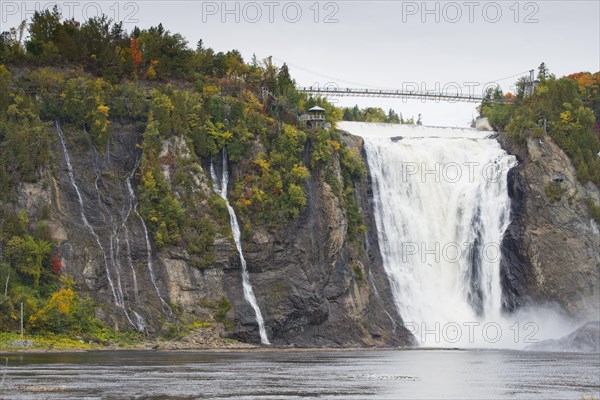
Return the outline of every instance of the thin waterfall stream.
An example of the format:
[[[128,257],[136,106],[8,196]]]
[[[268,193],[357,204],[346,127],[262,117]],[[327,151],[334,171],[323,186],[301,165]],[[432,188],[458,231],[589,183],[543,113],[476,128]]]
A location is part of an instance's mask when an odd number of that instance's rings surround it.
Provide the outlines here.
[[[109,258],[104,247],[101,242],[100,238],[87,218],[85,214],[85,204],[80,190],[75,180],[74,171],[63,132],[57,120],[56,127],[68,172],[69,182],[75,191],[80,209],[80,216],[85,227],[94,238],[103,257],[105,270],[109,286],[113,295],[114,300],[117,307],[121,308],[129,323],[139,331],[143,331],[147,328],[145,322],[139,314],[133,311],[134,316],[134,320],[132,320],[125,306],[124,298],[119,277],[117,288],[115,285],[111,274]],[[114,265],[115,273],[118,275],[117,265]],[[111,241],[111,254],[112,252],[112,239]],[[95,188],[98,189],[96,180]]]
[[[224,148],[223,151],[222,174],[219,188],[217,177],[211,160],[210,172],[215,192],[225,201],[230,218],[230,224],[234,240],[239,257],[242,269],[242,278],[244,297],[251,306],[254,311],[256,320],[258,325],[261,343],[265,345],[270,345],[266,331],[262,314],[257,302],[250,280],[246,261],[244,257],[241,242],[241,233],[237,217],[234,210],[230,204],[227,197],[229,179],[228,168],[227,153]]]

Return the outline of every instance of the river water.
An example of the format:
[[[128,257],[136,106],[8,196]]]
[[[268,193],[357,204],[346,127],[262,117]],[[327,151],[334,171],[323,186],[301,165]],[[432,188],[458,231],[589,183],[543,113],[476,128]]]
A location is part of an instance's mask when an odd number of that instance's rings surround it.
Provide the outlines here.
[[[437,350],[335,351],[162,352],[158,351],[110,351],[71,353],[40,353],[0,354],[0,399],[308,399],[408,399],[431,398],[456,399],[587,399],[600,397],[600,356],[596,354],[550,353],[503,350]]]

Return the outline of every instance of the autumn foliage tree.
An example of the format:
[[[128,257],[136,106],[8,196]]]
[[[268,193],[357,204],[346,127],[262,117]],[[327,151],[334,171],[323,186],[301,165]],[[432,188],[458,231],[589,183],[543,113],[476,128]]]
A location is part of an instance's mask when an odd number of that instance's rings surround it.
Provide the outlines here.
[[[60,274],[62,270],[63,266],[61,259],[61,254],[57,253],[53,255],[53,256],[50,263],[52,273],[56,275]]]
[[[583,72],[560,78],[548,73],[546,65],[540,65],[540,85],[532,95],[525,97],[521,86],[513,104],[495,102],[491,104],[481,103],[480,112],[487,117],[494,128],[505,132],[514,139],[524,142],[528,136],[541,136],[547,133],[570,157],[577,171],[577,177],[582,180],[600,184],[600,159],[596,156],[600,150],[600,142],[598,134],[598,122],[600,118],[600,72],[593,73]],[[502,96],[501,91],[489,97],[487,101]]]
[[[580,72],[566,76],[567,79],[574,79],[577,83],[578,89],[584,103],[587,107],[591,108],[595,115],[596,124],[595,127],[595,133],[600,139],[600,71],[593,74],[587,72]]]
[[[131,40],[130,44],[130,48],[132,59],[132,64],[136,72],[137,71],[138,71],[142,63],[142,54],[138,47],[138,41],[136,37],[132,37]]]

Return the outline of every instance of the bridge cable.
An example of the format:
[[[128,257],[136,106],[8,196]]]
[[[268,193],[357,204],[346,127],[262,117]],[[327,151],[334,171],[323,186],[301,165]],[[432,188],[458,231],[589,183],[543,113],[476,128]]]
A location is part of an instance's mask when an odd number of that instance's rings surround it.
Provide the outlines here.
[[[351,81],[346,80],[335,77],[317,72],[303,67],[296,64],[290,63],[276,57],[272,56],[272,58],[276,61],[287,64],[287,65],[305,72],[322,77],[333,80],[333,82],[325,82],[330,83],[336,84],[337,82],[341,82],[353,85],[356,85],[362,88],[369,89],[374,89],[389,90],[389,87],[385,87]],[[525,71],[521,72],[505,77],[489,81],[483,83],[483,86],[493,83],[497,83],[502,81],[529,73],[529,69]],[[469,87],[466,85],[462,85],[459,87],[464,88]]]
[[[328,83],[334,83],[341,82],[362,87],[376,89],[390,89],[385,87],[367,84],[351,81],[346,80],[338,78],[328,75],[316,72],[311,70],[282,60],[275,57],[273,57],[274,60],[285,63],[289,66],[311,74],[317,75],[325,78],[333,80],[335,82],[325,82]]]
[[[503,78],[490,81],[486,82],[485,84],[500,82],[501,81],[512,78],[522,75],[530,73],[529,72],[529,70],[513,75]]]

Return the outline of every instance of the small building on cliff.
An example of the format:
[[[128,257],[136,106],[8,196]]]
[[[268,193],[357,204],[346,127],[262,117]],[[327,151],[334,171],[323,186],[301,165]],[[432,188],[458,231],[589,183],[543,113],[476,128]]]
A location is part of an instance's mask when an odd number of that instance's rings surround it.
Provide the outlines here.
[[[299,122],[307,128],[310,129],[327,128],[327,124],[325,121],[325,109],[318,106],[314,106],[308,110],[308,112],[299,116]]]

